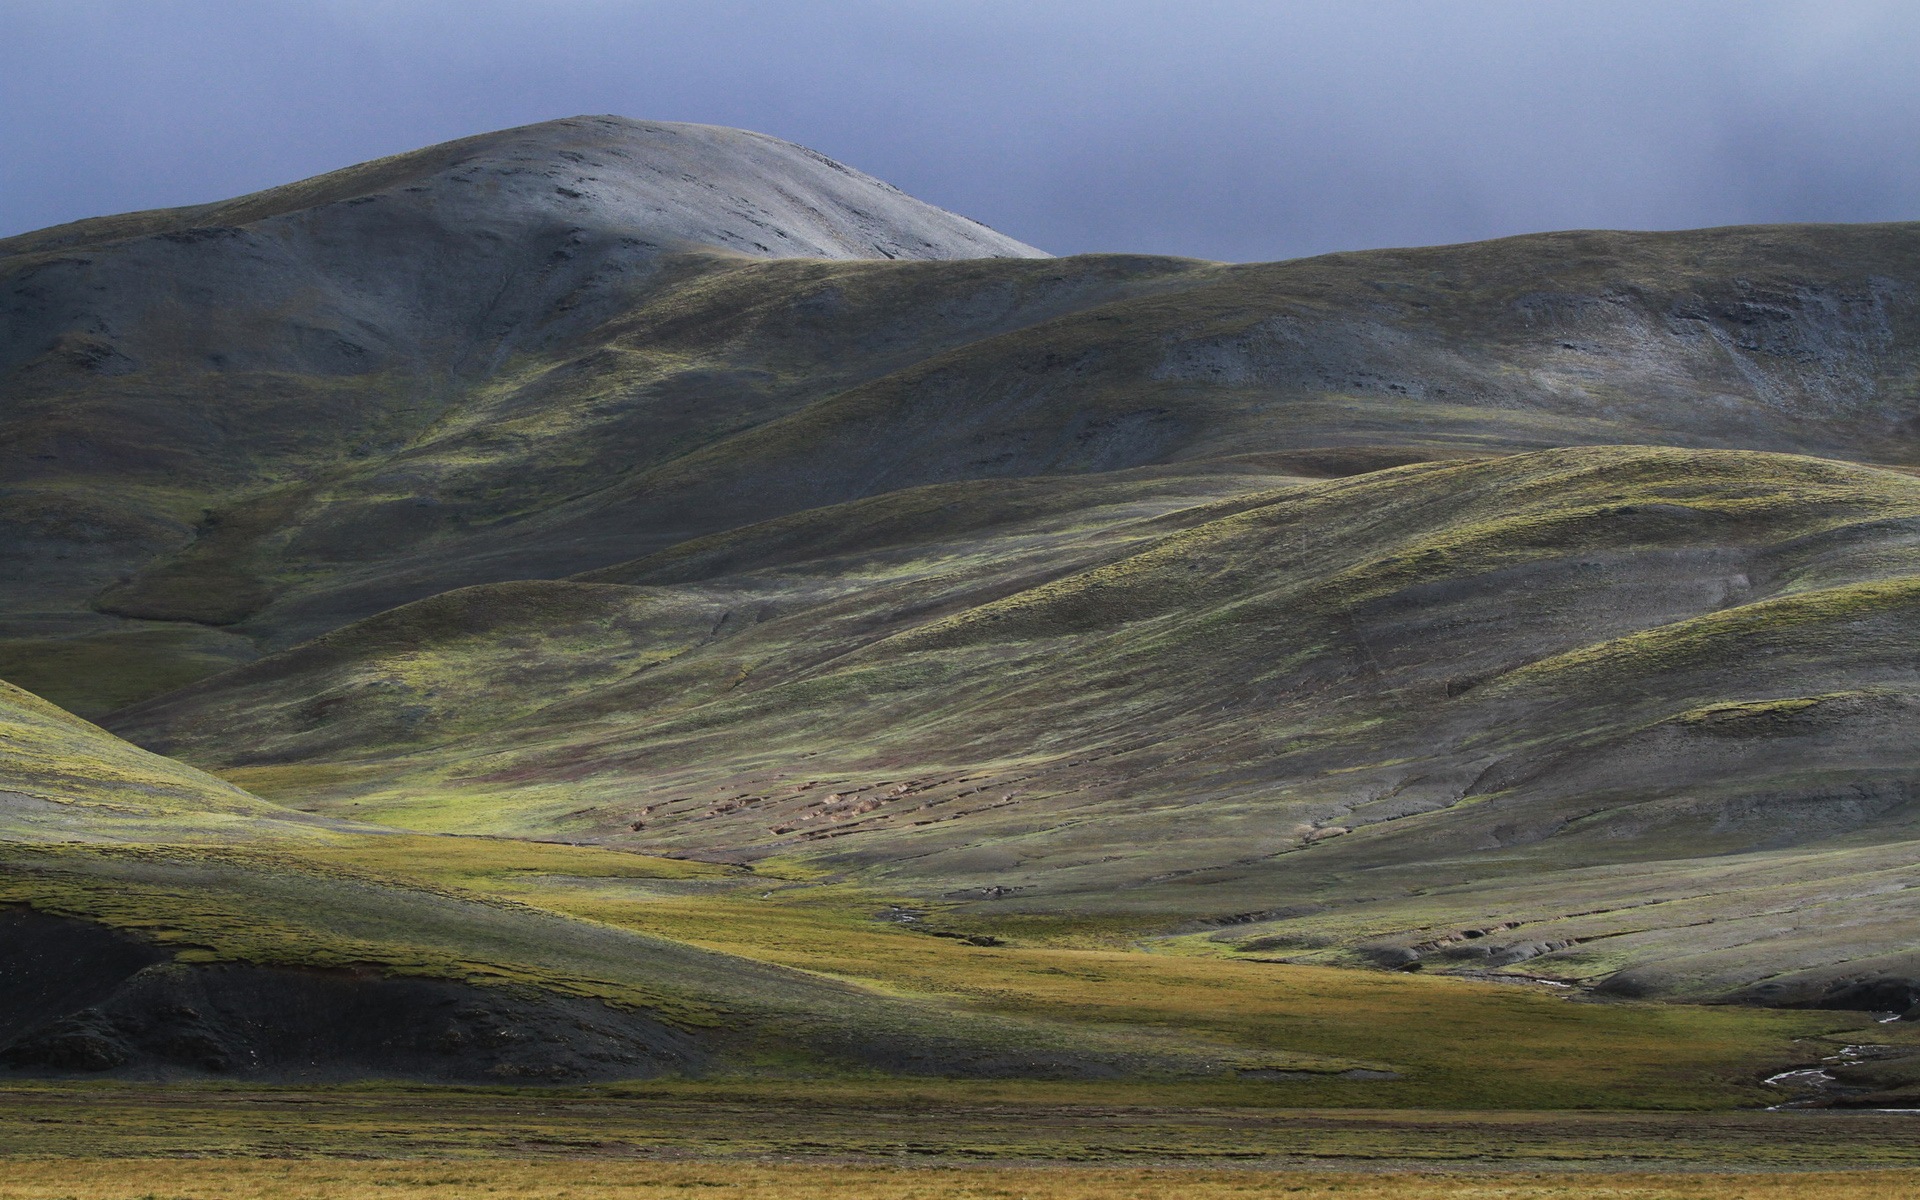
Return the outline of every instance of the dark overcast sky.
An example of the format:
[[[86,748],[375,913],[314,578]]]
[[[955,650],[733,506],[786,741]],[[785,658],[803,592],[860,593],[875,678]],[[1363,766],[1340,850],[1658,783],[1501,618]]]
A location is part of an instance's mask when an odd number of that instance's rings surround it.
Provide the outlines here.
[[[1129,250],[1255,261],[1344,248],[1444,242],[1567,227],[1668,228],[1769,221],[1920,219],[1920,1],[1745,2],[1485,0],[1140,3],[1117,0],[786,2],[274,0],[0,0],[0,235],[99,213],[212,200],[456,136],[582,112],[738,125],[799,141],[1051,251]]]

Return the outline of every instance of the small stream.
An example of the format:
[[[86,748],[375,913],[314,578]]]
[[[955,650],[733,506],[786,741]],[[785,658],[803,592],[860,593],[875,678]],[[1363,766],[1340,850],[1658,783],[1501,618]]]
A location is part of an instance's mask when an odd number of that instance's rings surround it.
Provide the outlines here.
[[[1830,1107],[1834,1101],[1870,1092],[1875,1089],[1842,1084],[1826,1067],[1908,1055],[1913,1052],[1910,1047],[1875,1044],[1849,1044],[1820,1061],[1825,1065],[1787,1070],[1769,1077],[1763,1083],[1796,1093],[1793,1099],[1768,1107],[1767,1111],[1787,1111]],[[1920,1109],[1901,1108],[1865,1110],[1889,1113],[1920,1113]],[[1882,1021],[1899,1019],[1897,1014]]]

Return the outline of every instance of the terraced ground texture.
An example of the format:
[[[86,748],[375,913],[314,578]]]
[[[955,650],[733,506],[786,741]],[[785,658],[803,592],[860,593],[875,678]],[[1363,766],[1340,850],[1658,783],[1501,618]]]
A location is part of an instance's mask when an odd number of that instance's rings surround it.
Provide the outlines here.
[[[587,1084],[637,1078],[883,1087],[938,1076],[1081,1104],[1424,1109],[1915,1107],[1919,989],[1920,225],[1790,226],[1658,234],[1570,233],[1248,266],[1111,254],[1056,259],[787,142],[710,127],[580,117],[446,144],[221,204],[97,219],[0,241],[0,678],[0,1005],[0,1059],[16,1077]]]

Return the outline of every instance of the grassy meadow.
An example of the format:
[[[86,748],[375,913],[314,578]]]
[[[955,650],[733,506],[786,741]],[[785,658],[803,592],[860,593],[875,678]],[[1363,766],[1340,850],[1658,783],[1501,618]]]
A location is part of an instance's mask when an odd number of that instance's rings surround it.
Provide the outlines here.
[[[546,848],[548,871],[522,869],[506,842],[415,838],[316,853],[349,861],[386,862],[440,883],[459,881],[553,911],[966,1009],[1096,1028],[1140,1029],[1211,1045],[1248,1069],[1292,1069],[1303,1078],[1200,1085],[1232,1097],[1261,1096],[1260,1103],[1477,1108],[1721,1107],[1778,1098],[1758,1084],[1757,1064],[1806,1056],[1807,1040],[1840,1039],[1873,1025],[1865,1015],[1658,1004],[1577,1002],[1541,986],[1276,964],[1201,954],[1142,952],[1119,921],[1032,918],[1008,925],[961,912],[943,923],[938,905],[910,908],[855,885],[761,878],[644,882],[622,856],[599,850]],[[1398,1079],[1341,1079],[1342,1068],[1394,1073]],[[875,918],[899,911],[926,913],[910,926]],[[430,846],[455,845],[439,862]],[[483,858],[489,848],[502,857],[489,868]],[[553,869],[575,855],[572,872]]]
[[[776,1083],[667,1081],[577,1088],[437,1087],[367,1084],[326,1088],[51,1082],[0,1089],[0,1176],[22,1160],[197,1159],[459,1160],[471,1163],[676,1160],[923,1165],[1149,1165],[1350,1168],[1426,1167],[1505,1171],[1920,1169],[1920,1149],[1911,1115],[1865,1112],[1517,1112],[1263,1107],[1199,1094],[1035,1082],[869,1080]]]
[[[1580,999],[1541,985],[1294,965],[1231,957],[1214,942],[1147,940],[1120,920],[1035,917],[995,924],[954,906],[919,904],[774,863],[758,871],[510,839],[334,834],[329,841],[245,851],[163,846],[12,853],[0,897],[140,930],[193,962],[375,963],[390,972],[533,986],[652,1009],[695,1028],[752,1022],[761,1058],[735,1062],[733,1072],[843,1079],[855,1089],[880,1082],[782,1049],[802,1018],[823,1009],[860,1024],[868,1036],[953,1036],[986,1045],[1009,1035],[1125,1053],[1159,1064],[1135,1079],[1028,1085],[1094,1103],[1457,1109],[1726,1109],[1760,1106],[1786,1098],[1759,1080],[1858,1040],[1920,1043],[1910,1026],[1876,1026],[1867,1014]]]

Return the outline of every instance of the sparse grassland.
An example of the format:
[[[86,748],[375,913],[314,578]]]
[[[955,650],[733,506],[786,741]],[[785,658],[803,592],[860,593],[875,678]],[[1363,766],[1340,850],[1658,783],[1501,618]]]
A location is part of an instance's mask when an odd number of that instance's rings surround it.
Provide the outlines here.
[[[1125,927],[1113,919],[1030,921],[1031,945],[995,922],[963,915],[943,923],[936,911],[922,921],[941,933],[1009,934],[1014,944],[979,946],[880,920],[892,906],[884,896],[857,887],[751,880],[689,893],[585,875],[526,874],[497,870],[486,885],[529,903],[742,956],[800,968],[909,996],[937,997],[984,1011],[1102,1027],[1143,1028],[1213,1041],[1245,1066],[1304,1069],[1306,1078],[1262,1085],[1293,1097],[1287,1103],[1424,1107],[1656,1107],[1763,1101],[1748,1055],[1804,1056],[1794,1040],[1865,1027],[1866,1017],[1664,1005],[1576,1003],[1543,988],[1103,948]],[[1403,1079],[1355,1082],[1315,1065],[1315,1060],[1393,1071]]]
[[[0,1178],[20,1159],[194,1158],[199,1161],[269,1157],[484,1160],[542,1159],[562,1170],[564,1160],[773,1158],[789,1162],[1144,1164],[1469,1168],[1503,1170],[1776,1170],[1920,1168],[1911,1115],[1816,1112],[1683,1113],[1349,1110],[1236,1103],[1202,1093],[1149,1095],[1123,1084],[873,1080],[719,1084],[670,1081],[576,1089],[427,1088],[374,1085],[324,1089],[268,1088],[235,1085],[39,1084],[0,1088]]]
[[[1783,1174],[1731,1173],[1462,1173],[1442,1167],[1401,1174],[1146,1168],[817,1165],[786,1163],[711,1163],[449,1162],[428,1160],[399,1163],[284,1161],[12,1161],[0,1183],[0,1200],[449,1200],[484,1196],[507,1200],[681,1200],[690,1195],[718,1195],[746,1200],[1188,1200],[1247,1200],[1258,1197],[1317,1200],[1906,1200],[1920,1184],[1920,1172],[1900,1170]]]
[[[1248,934],[1309,965],[1380,965],[1382,952],[1585,985],[1638,969],[1641,993],[1720,1000],[1768,980],[1804,1004],[1851,970],[1887,971],[1909,949],[1896,913],[1914,871],[1909,725],[1920,705],[1904,655],[1915,634],[1920,488],[1908,474],[1801,455],[1614,445],[1410,464],[1311,480],[1304,459],[1264,456],[1008,483],[938,483],[756,522],[580,578],[467,587],[394,609],[120,717],[115,727],[297,809],[427,832],[553,838],[838,877],[891,902],[972,909],[970,919],[1112,936],[1111,948],[1200,921],[1282,913]],[[611,922],[664,920],[671,903],[624,911],[618,889],[572,887],[539,902]],[[1683,893],[1686,879],[1768,879],[1760,890]],[[1516,880],[1559,879],[1555,900],[1515,906]],[[1817,896],[1820,931],[1781,915]],[[1636,887],[1680,902],[1638,905]]]
[[[1201,1103],[1388,1108],[1715,1109],[1758,1106],[1782,1098],[1758,1080],[1781,1068],[1817,1059],[1872,1024],[1867,1015],[1573,1000],[1541,988],[1139,950],[1122,921],[1031,918],[1001,926],[937,904],[903,925],[900,899],[851,885],[576,847],[477,838],[339,834],[327,843],[240,850],[157,846],[101,852],[67,848],[11,851],[0,900],[20,900],[155,936],[189,961],[378,966],[387,973],[533,986],[644,1007],[695,1028],[747,1021],[757,1046],[798,1020],[832,1014],[878,1039],[929,1034],[972,1041],[975,1056],[1014,1034],[1091,1052],[1160,1055],[1166,1063],[1135,1083],[1101,1084],[1094,1094],[1113,1104]],[[743,1059],[733,1071],[844,1076],[847,1068],[804,1058],[776,1067]]]

